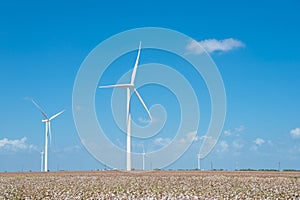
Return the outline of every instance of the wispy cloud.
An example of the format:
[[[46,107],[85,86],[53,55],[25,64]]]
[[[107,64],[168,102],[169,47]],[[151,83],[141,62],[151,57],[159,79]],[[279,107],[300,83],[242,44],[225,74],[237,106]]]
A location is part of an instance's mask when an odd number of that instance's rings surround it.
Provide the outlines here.
[[[258,139],[254,140],[254,143],[259,146],[263,145],[265,142],[266,141],[261,138],[256,138]]]
[[[194,131],[187,133],[185,138],[183,138],[179,141],[182,143],[192,143],[190,142],[198,141],[199,139],[197,136],[197,131]]]
[[[243,132],[245,130],[245,126],[244,125],[240,125],[240,126],[235,128],[232,130],[228,129],[230,130],[225,130],[224,133],[225,136],[230,136],[234,135],[235,136],[239,136],[239,133]]]
[[[24,96],[22,99],[26,101],[31,101],[33,99],[28,96]]]
[[[244,144],[240,141],[238,141],[236,140],[232,142],[232,146],[237,149],[240,149],[244,147]]]
[[[154,141],[154,144],[158,146],[164,146],[168,145],[171,141],[171,139],[170,138],[166,138],[158,137],[160,138],[156,138]]]
[[[231,136],[232,134],[231,130],[225,130],[224,133],[225,136]]]
[[[291,137],[292,135],[292,138],[296,139],[300,139],[300,128],[294,128],[296,129],[292,129],[290,132]]]
[[[20,151],[29,150],[29,151],[33,150],[37,150],[37,147],[33,145],[26,143],[27,139],[26,137],[22,137],[24,138],[13,140],[11,140],[7,138],[4,138],[0,140],[0,150],[10,151],[17,152],[15,151]]]
[[[70,153],[77,152],[77,151],[82,149],[81,146],[77,145],[72,145],[74,146],[68,146],[61,148],[57,148],[52,151],[55,153]]]
[[[256,138],[253,142],[254,143],[251,147],[250,150],[253,151],[257,151],[259,147],[261,147],[266,141],[264,139],[260,138]]]
[[[152,144],[159,147],[163,147],[168,145],[172,142],[177,144],[178,145],[185,145],[189,143],[195,142],[199,140],[203,140],[202,139],[207,136],[198,137],[197,135],[197,131],[193,131],[186,133],[183,137],[179,138],[177,138],[172,141],[172,138],[167,137],[163,138],[164,137],[159,137],[154,139]]]
[[[241,125],[233,130],[235,130],[235,132],[240,132],[244,131],[245,128],[244,125]]]
[[[218,52],[226,52],[230,51],[234,49],[245,47],[245,45],[242,41],[232,38],[228,38],[226,39],[221,40],[213,39],[208,39],[200,41],[191,41],[186,47],[187,53],[196,54],[200,54],[204,52],[205,51],[209,53]]]
[[[221,141],[220,142],[220,151],[223,152],[228,150],[229,146],[227,142],[223,140]]]

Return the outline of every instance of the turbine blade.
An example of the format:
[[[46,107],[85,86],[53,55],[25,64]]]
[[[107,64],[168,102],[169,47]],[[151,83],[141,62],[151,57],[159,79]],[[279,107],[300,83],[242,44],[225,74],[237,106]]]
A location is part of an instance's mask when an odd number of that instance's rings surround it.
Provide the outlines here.
[[[42,114],[46,119],[50,119],[49,118],[46,114],[36,102],[32,99],[32,102]]]
[[[127,88],[131,88],[134,86],[131,84],[117,84],[115,85],[111,85],[103,86],[99,86],[99,88],[121,88],[126,89]]]
[[[137,69],[138,64],[140,55],[141,46],[141,42],[140,42],[137,56],[133,70],[131,80],[131,84],[133,85],[135,80]]]
[[[150,113],[148,109],[140,95],[136,89],[134,87],[134,91],[138,98],[142,104],[144,108],[148,114],[148,115],[150,119],[151,122],[152,120],[152,118]]]
[[[65,113],[65,109],[63,110],[49,118],[49,120],[51,120],[62,114],[64,111]]]

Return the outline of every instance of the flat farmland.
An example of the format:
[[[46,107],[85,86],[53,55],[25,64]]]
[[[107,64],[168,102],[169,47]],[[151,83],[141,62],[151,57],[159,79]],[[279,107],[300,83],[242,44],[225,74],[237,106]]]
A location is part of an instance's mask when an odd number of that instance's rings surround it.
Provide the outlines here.
[[[50,172],[46,173],[38,172],[14,173],[0,173],[0,199],[300,199],[300,172],[264,172],[258,171],[252,172],[230,171],[152,171],[143,172],[137,171],[132,172],[114,171],[85,171],[69,172]]]

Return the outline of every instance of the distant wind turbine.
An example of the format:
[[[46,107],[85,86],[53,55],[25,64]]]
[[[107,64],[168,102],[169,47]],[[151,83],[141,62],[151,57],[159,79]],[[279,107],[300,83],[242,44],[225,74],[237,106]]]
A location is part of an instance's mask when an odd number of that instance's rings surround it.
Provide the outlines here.
[[[135,87],[134,84],[135,79],[138,65],[140,55],[141,47],[141,42],[140,42],[137,56],[133,70],[130,83],[128,84],[120,84],[103,86],[99,86],[99,88],[117,88],[126,89],[127,91],[126,107],[127,111],[127,150],[126,148],[127,153],[126,166],[127,171],[130,171],[131,169],[131,113],[130,104],[131,96],[131,92],[132,90],[134,94],[135,93],[138,98],[146,111],[147,112],[151,123],[152,119],[150,113],[142,98]]]
[[[42,114],[45,118],[42,122],[46,123],[45,134],[45,147],[44,154],[45,152],[44,161],[44,171],[47,172],[48,170],[48,138],[50,134],[50,145],[52,142],[52,137],[50,124],[51,120],[52,120],[64,112],[66,110],[63,110],[49,118],[47,115],[41,108],[33,99],[32,102]]]

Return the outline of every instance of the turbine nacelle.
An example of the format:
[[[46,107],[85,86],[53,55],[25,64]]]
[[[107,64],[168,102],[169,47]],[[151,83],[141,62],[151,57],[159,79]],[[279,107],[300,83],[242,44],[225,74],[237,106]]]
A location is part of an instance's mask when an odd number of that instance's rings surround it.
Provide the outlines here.
[[[32,99],[32,102],[37,108],[46,119],[42,120],[42,122],[45,122],[50,121],[58,116],[64,112],[65,112],[65,109],[52,116],[49,118],[48,116],[36,102]]]
[[[152,118],[150,112],[147,107],[144,101],[139,93],[135,87],[134,84],[137,71],[138,64],[140,55],[141,47],[141,41],[139,45],[138,54],[135,63],[132,73],[131,78],[131,80],[129,84],[117,84],[113,85],[99,86],[99,88],[114,88],[129,89],[133,91],[133,93],[135,93],[141,103],[146,111],[149,117],[150,121],[151,122],[152,122]],[[129,96],[129,100],[130,102],[130,98]]]
[[[55,118],[60,115],[64,112],[65,112],[65,109],[63,110],[49,118],[42,120],[43,123],[48,122],[49,122]]]

